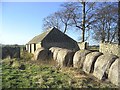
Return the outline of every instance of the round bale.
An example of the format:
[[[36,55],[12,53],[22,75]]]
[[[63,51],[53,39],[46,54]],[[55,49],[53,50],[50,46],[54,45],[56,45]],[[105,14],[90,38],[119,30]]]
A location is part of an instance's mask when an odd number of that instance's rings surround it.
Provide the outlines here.
[[[120,62],[120,58],[119,58],[115,60],[111,66],[109,71],[108,78],[111,82],[112,83],[118,86],[119,85],[118,81],[120,81],[119,78],[120,73],[120,69],[117,68],[119,68],[118,64],[119,65],[118,63]],[[119,71],[118,72],[118,70],[119,70]]]
[[[50,53],[48,49],[42,48],[40,48],[36,50],[34,54],[34,59],[37,60],[45,60],[49,59],[49,53]]]
[[[53,60],[56,60],[57,59],[57,55],[59,51],[61,48],[57,47],[51,47],[49,50],[51,51]]]
[[[83,64],[83,71],[87,73],[92,73],[94,69],[94,64],[97,59],[101,54],[102,56],[102,53],[98,52],[92,52],[88,54],[87,53],[85,60]]]
[[[100,80],[104,80],[108,78],[108,75],[109,69],[112,63],[114,62],[117,57],[117,56],[110,54],[106,54],[99,56],[96,61],[95,63],[93,75],[99,79]]]
[[[91,52],[88,50],[80,50],[76,52],[73,58],[73,66],[77,68],[82,68],[83,67],[83,63],[87,54]]]
[[[57,58],[58,52],[63,48],[56,48],[53,53],[53,59],[56,60],[57,60]]]
[[[58,65],[62,67],[65,66],[72,66],[73,64],[73,60],[74,52],[70,50],[66,49],[60,49],[59,53],[58,51],[57,59]]]
[[[49,50],[53,53],[54,52],[56,48],[59,48],[57,47],[51,47]]]

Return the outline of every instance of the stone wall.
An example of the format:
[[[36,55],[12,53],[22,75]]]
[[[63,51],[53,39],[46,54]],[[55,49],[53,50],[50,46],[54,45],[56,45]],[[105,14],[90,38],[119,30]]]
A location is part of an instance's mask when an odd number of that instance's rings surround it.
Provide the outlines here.
[[[10,58],[20,58],[20,47],[16,46],[3,46],[2,49],[2,59],[9,57]]]
[[[80,49],[84,49],[83,50],[88,48],[88,43],[86,42],[78,42],[78,45]]]
[[[106,53],[112,54],[116,55],[120,57],[120,45],[116,44],[104,43],[100,43],[99,53],[100,52],[101,52],[105,54]]]

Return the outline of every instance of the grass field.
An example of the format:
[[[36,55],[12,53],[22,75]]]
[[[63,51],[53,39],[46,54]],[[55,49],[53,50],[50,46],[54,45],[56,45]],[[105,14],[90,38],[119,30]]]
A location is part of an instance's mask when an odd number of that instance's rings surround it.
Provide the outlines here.
[[[76,69],[72,67],[66,67],[62,68],[62,69],[55,66],[54,61],[50,61],[46,63],[47,62],[34,61],[14,59],[5,59],[3,60],[2,61],[2,88],[113,88],[117,87],[108,82],[99,81],[99,80],[95,78],[91,75],[88,75],[86,74],[81,70]]]
[[[93,51],[99,51],[99,46],[90,46],[89,45],[88,50]]]

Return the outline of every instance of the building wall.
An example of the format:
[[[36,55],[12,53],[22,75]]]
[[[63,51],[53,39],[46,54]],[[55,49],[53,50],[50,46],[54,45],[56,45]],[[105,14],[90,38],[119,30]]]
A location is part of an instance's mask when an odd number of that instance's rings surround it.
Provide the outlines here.
[[[39,48],[41,48],[41,43],[37,43],[36,46],[36,50]]]
[[[104,43],[100,43],[100,46],[99,51],[105,54],[106,53],[112,54],[116,55],[120,57],[120,45],[116,44]]]
[[[29,48],[29,44],[26,44],[26,49],[28,52]]]
[[[58,30],[54,30],[52,31],[42,40],[41,45],[42,47],[46,48],[57,47],[69,49],[76,51],[79,50],[79,47],[76,41],[75,41],[71,38],[66,35],[60,31]]]
[[[39,48],[41,48],[41,43],[36,43],[38,44],[28,44],[26,45],[26,49],[29,53],[33,53],[34,55],[35,50],[37,50]],[[36,49],[35,48],[36,45]],[[34,45],[35,45],[35,46],[34,47]],[[30,48],[31,48],[31,49],[30,50]]]
[[[27,52],[28,50],[28,44],[25,45]]]
[[[34,44],[31,44],[31,53],[34,53]]]
[[[31,53],[31,44],[28,45],[29,49],[28,47],[28,52]]]

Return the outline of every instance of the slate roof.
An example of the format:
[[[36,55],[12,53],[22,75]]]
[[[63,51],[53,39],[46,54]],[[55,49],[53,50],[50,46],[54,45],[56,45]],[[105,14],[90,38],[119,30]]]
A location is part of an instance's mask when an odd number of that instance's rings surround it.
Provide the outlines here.
[[[28,44],[38,43],[42,41],[53,29],[57,29],[56,28],[52,28],[43,33],[34,37],[34,38],[27,43]]]

